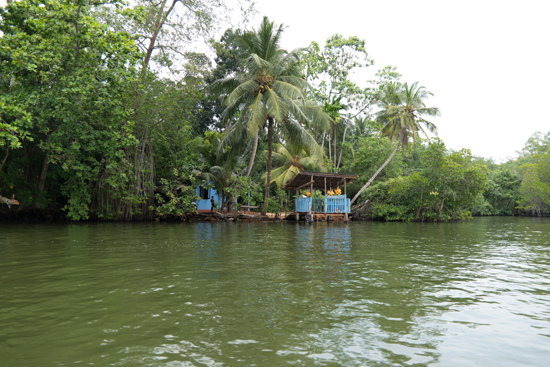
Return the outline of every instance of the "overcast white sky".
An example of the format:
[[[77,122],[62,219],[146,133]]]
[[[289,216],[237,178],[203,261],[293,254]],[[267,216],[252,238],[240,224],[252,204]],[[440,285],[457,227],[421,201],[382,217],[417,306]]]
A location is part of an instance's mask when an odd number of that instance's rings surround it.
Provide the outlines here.
[[[376,64],[370,68],[372,75],[385,65],[395,65],[403,75],[403,81],[418,81],[434,94],[427,105],[441,108],[442,116],[433,120],[439,128],[439,135],[451,149],[469,148],[474,155],[492,157],[498,161],[514,156],[535,131],[549,132],[550,118],[546,111],[550,100],[550,0],[499,1],[373,0],[354,1],[350,0],[329,1],[317,0],[257,0],[258,17],[253,25],[257,26],[263,14],[287,26],[282,43],[284,48],[305,47],[313,40],[323,44],[331,34],[339,33],[347,37],[355,35],[366,40],[366,48]]]
[[[283,48],[307,47],[312,40],[323,44],[330,35],[339,33],[347,37],[355,35],[366,40],[366,48],[375,62],[368,74],[357,75],[357,82],[363,84],[366,79],[372,78],[375,72],[386,65],[395,65],[403,75],[403,80],[410,82],[418,81],[434,94],[427,105],[441,108],[442,116],[434,120],[439,128],[439,135],[451,149],[469,148],[475,156],[493,157],[498,162],[514,156],[535,131],[549,132],[550,118],[546,112],[550,99],[550,0],[499,1],[481,0],[444,1],[440,0],[330,0],[256,0],[258,13],[251,25],[257,26],[264,15],[287,26],[282,43]],[[0,5],[6,4],[6,0],[0,0]]]

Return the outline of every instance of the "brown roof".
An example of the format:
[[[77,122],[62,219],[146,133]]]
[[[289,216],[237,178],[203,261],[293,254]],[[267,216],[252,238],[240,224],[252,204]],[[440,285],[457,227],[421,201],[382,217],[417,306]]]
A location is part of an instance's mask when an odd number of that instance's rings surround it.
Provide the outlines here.
[[[359,175],[347,174],[343,174],[316,172],[302,171],[292,179],[285,184],[282,188],[289,190],[294,190],[298,188],[309,188],[312,180],[313,180],[313,188],[316,189],[324,190],[325,186],[325,178],[326,180],[326,185],[327,189],[345,185],[344,184],[344,178],[347,184],[355,180]]]

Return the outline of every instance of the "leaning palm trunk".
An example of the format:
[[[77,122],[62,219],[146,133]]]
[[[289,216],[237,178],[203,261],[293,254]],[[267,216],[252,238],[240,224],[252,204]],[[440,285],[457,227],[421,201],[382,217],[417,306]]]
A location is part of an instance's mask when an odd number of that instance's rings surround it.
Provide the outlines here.
[[[253,166],[257,149],[259,136],[259,130],[254,137],[253,147],[250,158],[249,163],[247,170],[246,177],[249,177],[250,174]]]
[[[389,157],[384,163],[374,174],[369,180],[359,191],[353,198],[350,203],[350,207],[365,189],[370,186],[370,185],[378,175],[383,169],[392,159],[396,153],[400,146],[403,139],[404,133],[404,131],[400,133],[399,139],[397,145]]]

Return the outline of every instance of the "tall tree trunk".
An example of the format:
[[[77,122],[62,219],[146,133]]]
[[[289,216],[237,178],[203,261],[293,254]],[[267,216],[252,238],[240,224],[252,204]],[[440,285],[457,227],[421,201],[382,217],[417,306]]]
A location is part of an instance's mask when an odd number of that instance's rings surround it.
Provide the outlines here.
[[[46,180],[48,170],[49,166],[49,155],[47,152],[44,158],[44,159],[42,168],[37,187],[38,192],[41,193],[43,192]],[[36,209],[40,209],[41,207],[40,203],[35,203],[34,206]]]
[[[336,172],[337,172],[336,160],[337,152],[337,132],[336,127],[335,125],[334,132],[334,156],[333,161]]]
[[[273,121],[273,117],[269,115],[268,120],[268,157],[267,176],[265,196],[263,212],[267,212],[268,198],[269,200],[270,192],[271,171],[272,165],[272,139]]]
[[[258,131],[255,136],[254,139],[253,147],[247,170],[246,177],[249,177],[250,174],[253,166],[257,149],[259,136],[259,131]]]
[[[323,151],[324,151],[324,147],[326,132],[323,132],[322,142],[321,149]]]
[[[331,144],[331,138],[330,134],[326,134],[329,136],[327,136],[328,146],[328,161],[330,162],[332,161]]]
[[[227,212],[230,213],[232,212],[233,204],[233,195],[231,194],[229,194],[227,198],[227,205],[226,203]]]
[[[137,90],[134,100],[134,112],[132,118],[136,122],[133,133],[136,137],[141,136],[130,159],[134,169],[134,174],[132,178],[128,180],[128,189],[131,195],[144,200],[142,204],[134,204],[132,200],[122,200],[123,207],[121,219],[131,220],[136,212],[136,208],[140,207],[142,219],[153,214],[147,208],[153,199],[155,165],[152,147],[152,143],[148,138],[148,118],[145,112],[139,109],[142,91]],[[140,83],[145,83],[147,79],[147,73],[152,54],[156,48],[159,35],[167,20],[179,0],[160,0],[155,6],[157,10],[149,38],[149,42],[142,66],[140,78]],[[167,10],[164,9],[171,1],[171,4]]]
[[[146,53],[143,65],[142,73],[142,77],[144,77],[148,68],[149,63],[153,52],[156,46],[156,41],[160,32],[166,21],[169,15],[173,10],[176,4],[180,0],[173,0],[171,5],[169,9],[164,13],[164,8],[168,0],[163,0],[160,5],[155,26],[153,33],[150,38],[150,42]]]
[[[47,175],[48,170],[49,166],[49,155],[47,152],[44,158],[42,169],[37,188],[39,193],[43,192]]]
[[[396,153],[400,146],[403,139],[404,133],[404,131],[402,131],[399,137],[399,139],[397,145],[389,157],[384,163],[374,174],[369,180],[359,191],[353,198],[350,203],[350,207],[356,200],[365,189],[369,186],[382,170],[392,159]]]
[[[0,174],[5,163],[6,162],[9,155],[9,146],[7,146],[6,149],[6,154],[1,164],[0,165]]]

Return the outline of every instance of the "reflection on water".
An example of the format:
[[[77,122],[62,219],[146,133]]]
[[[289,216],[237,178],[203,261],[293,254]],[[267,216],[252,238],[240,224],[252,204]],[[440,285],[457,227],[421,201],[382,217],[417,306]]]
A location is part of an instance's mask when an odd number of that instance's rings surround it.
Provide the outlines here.
[[[542,219],[518,218],[481,218],[467,222],[436,224],[396,223],[331,223],[297,224],[293,223],[105,224],[56,225],[52,224],[0,224],[0,366],[52,366],[74,364],[106,366],[276,366],[280,365],[333,366],[547,366],[550,355],[550,221]]]

